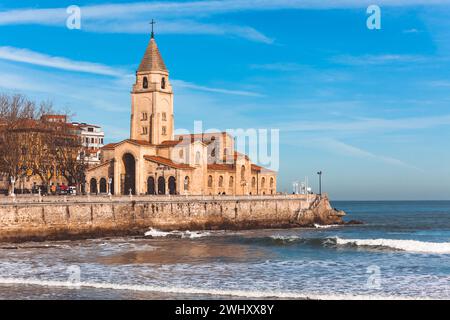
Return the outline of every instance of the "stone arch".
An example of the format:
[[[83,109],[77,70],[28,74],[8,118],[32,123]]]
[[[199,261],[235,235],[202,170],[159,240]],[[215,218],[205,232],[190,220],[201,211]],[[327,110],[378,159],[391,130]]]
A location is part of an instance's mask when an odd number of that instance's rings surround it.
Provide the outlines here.
[[[175,177],[171,176],[170,176],[168,180],[168,184],[169,192],[170,195],[175,195],[176,193],[176,181]]]
[[[130,193],[130,189],[132,194],[136,193],[135,177],[136,179],[136,159],[134,155],[128,152],[123,155],[122,159],[124,170],[124,172],[122,182],[122,194],[126,195]]]
[[[208,188],[212,188],[213,184],[213,179],[212,175],[209,175],[208,178]]]
[[[163,176],[160,176],[158,179],[158,194],[161,195],[165,195],[166,191],[165,193],[165,184],[166,186],[165,180]]]
[[[148,89],[148,79],[149,78],[145,77],[143,79],[143,89]]]
[[[155,195],[156,194],[155,189],[155,179],[151,176],[149,176],[147,180],[147,194],[151,195]]]
[[[97,192],[97,180],[95,178],[91,178],[90,181],[90,193],[93,194],[97,194],[98,190]]]
[[[189,183],[190,185],[190,180],[188,176],[187,175],[184,179],[184,190],[187,191],[188,191],[190,186]]]
[[[245,170],[246,170],[244,165],[242,165],[241,168],[241,180],[244,181],[245,181]]]
[[[229,188],[232,188],[234,184],[234,178],[235,177],[231,176],[229,178]]]
[[[99,192],[102,193],[107,193],[107,182],[106,178],[101,178],[99,184]]]

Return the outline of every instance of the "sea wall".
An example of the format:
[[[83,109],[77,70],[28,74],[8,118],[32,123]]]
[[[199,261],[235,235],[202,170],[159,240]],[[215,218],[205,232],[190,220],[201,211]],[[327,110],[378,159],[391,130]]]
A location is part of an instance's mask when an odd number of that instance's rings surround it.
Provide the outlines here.
[[[322,224],[341,224],[344,213],[332,208],[326,196],[321,197],[314,195],[281,195],[266,197],[257,196],[249,197],[167,197],[144,196],[131,198],[127,197],[102,197],[46,198],[44,203],[42,198],[31,197],[20,199],[0,198],[0,241],[20,241],[62,239],[133,235],[141,235],[151,227],[163,230],[247,229],[264,228],[280,228],[310,226],[315,223]]]

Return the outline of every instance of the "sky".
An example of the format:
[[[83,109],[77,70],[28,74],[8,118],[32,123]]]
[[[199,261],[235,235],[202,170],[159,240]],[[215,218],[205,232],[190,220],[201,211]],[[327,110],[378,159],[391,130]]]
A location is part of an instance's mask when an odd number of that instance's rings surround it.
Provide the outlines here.
[[[148,43],[151,19],[155,19],[156,41],[169,70],[175,96],[175,127],[193,130],[194,121],[203,120],[203,127],[224,130],[237,128],[279,129],[279,166],[278,191],[292,192],[292,182],[308,178],[313,189],[317,192],[319,170],[323,171],[323,189],[333,200],[450,200],[450,0],[387,0],[383,1],[347,0],[296,0],[146,1],[22,1],[3,0],[0,4],[0,93],[24,93],[35,100],[51,100],[59,110],[72,110],[75,121],[99,124],[104,128],[107,143],[129,138],[130,93],[134,75]],[[367,29],[367,6],[377,4],[381,9],[381,30]],[[73,4],[81,8],[81,29],[70,29],[65,25],[69,15],[65,10]]]

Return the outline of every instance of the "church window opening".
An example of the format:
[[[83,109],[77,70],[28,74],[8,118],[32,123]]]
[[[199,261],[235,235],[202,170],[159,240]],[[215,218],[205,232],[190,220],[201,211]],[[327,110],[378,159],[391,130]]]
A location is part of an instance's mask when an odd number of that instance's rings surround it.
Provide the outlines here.
[[[195,163],[196,165],[200,165],[201,158],[201,154],[198,150],[196,153]]]
[[[232,188],[234,183],[234,177],[232,176],[230,176],[229,181],[229,187]]]
[[[166,135],[166,128],[164,125],[162,128],[162,135]]]
[[[142,115],[142,121],[144,121],[148,120],[148,116],[147,112],[143,112]]]
[[[180,149],[179,152],[179,158],[183,158],[184,154],[184,150],[182,149]]]
[[[143,87],[144,89],[148,89],[148,81],[147,77],[144,77],[143,80]]]
[[[164,76],[161,81],[161,88],[164,89],[166,88],[166,80]]]
[[[184,190],[187,191],[189,190],[189,178],[187,175],[184,180]]]
[[[219,186],[219,187],[223,187],[223,176],[220,176],[219,179],[219,184],[218,182]]]
[[[270,188],[273,188],[274,183],[274,179],[272,178],[270,178]]]
[[[216,150],[214,147],[211,152],[211,157],[215,157],[216,155]]]
[[[241,168],[241,180],[244,181],[245,179],[245,168],[244,164]]]
[[[142,127],[142,134],[144,135],[148,134],[148,128],[146,127]]]
[[[208,187],[211,188],[212,188],[213,182],[213,178],[210,174],[208,177]]]
[[[254,176],[252,179],[252,187],[254,188],[256,185],[256,179]]]
[[[166,118],[166,114],[164,111],[162,114],[162,121],[166,121],[167,117]]]
[[[266,179],[263,177],[261,181],[261,187],[264,188],[265,188],[265,185]]]

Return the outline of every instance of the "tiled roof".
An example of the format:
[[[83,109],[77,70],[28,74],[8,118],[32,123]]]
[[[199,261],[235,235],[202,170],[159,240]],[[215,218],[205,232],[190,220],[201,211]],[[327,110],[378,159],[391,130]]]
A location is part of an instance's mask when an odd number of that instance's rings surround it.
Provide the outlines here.
[[[170,159],[164,157],[158,156],[156,156],[144,155],[144,159],[170,167],[178,169],[192,170],[194,168],[186,164],[180,163],[176,163],[174,162]]]
[[[234,165],[230,164],[208,164],[207,168],[209,169],[207,170],[220,171],[234,171],[235,169]]]
[[[263,168],[262,167],[255,164],[251,164],[251,170],[260,172]]]
[[[168,72],[158,48],[155,39],[151,38],[146,50],[143,58],[137,71],[140,72],[144,72],[159,71]]]
[[[155,146],[147,141],[141,140],[137,140],[127,139],[117,143],[111,143],[106,145],[102,147],[102,149],[106,149],[108,150],[113,149],[119,145],[123,143],[128,142],[136,145],[147,146]]]
[[[118,144],[116,143],[110,143],[106,145],[101,148],[102,149],[108,149],[106,150],[114,149],[114,147]]]

